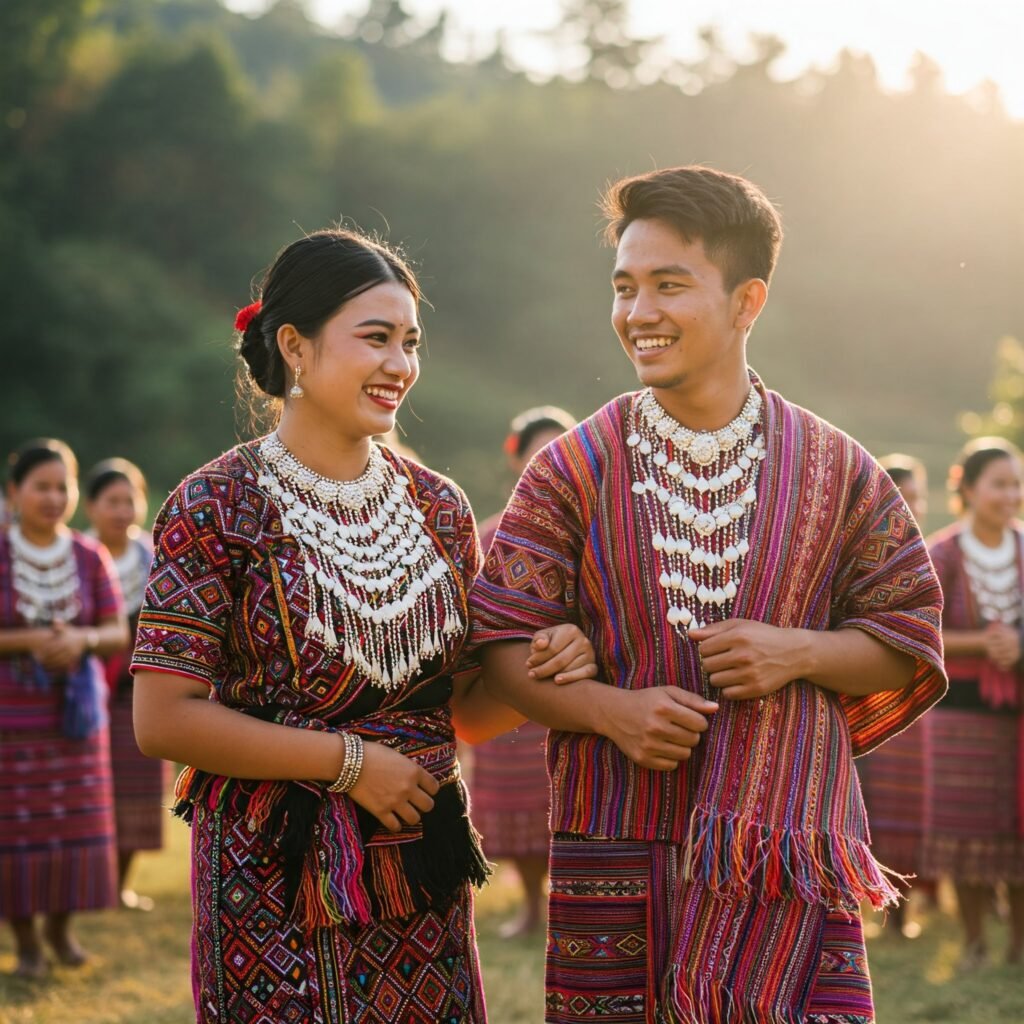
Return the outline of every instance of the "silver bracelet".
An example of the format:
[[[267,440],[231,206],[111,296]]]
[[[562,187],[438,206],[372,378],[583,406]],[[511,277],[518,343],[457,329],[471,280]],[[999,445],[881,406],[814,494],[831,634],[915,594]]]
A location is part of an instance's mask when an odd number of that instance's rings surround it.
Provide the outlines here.
[[[344,742],[344,762],[335,781],[326,787],[328,791],[341,794],[349,793],[357,782],[362,769],[364,747],[362,738],[358,734],[346,732],[341,734]]]

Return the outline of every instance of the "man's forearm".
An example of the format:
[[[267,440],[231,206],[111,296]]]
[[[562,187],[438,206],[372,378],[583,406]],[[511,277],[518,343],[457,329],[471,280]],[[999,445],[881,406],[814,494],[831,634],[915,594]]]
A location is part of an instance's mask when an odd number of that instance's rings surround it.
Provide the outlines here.
[[[801,630],[806,647],[799,676],[832,691],[852,696],[863,696],[877,692],[903,689],[912,681],[916,662],[912,656],[899,651],[856,627],[831,631]]]
[[[489,692],[498,700],[514,708],[528,718],[552,729],[571,732],[607,734],[607,723],[611,708],[621,691],[595,680],[582,680],[566,686],[560,686],[530,678],[527,673],[526,661],[531,649],[527,640],[489,643],[482,651],[483,678]]]

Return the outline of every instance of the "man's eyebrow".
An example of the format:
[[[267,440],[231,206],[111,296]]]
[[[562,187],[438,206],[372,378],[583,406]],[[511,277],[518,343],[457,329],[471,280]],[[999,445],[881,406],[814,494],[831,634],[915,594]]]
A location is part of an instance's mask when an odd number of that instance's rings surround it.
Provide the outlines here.
[[[691,269],[680,264],[670,264],[650,271],[650,276],[677,276],[694,277],[696,276]],[[612,280],[619,280],[634,277],[629,271],[620,268],[615,270],[612,276]]]

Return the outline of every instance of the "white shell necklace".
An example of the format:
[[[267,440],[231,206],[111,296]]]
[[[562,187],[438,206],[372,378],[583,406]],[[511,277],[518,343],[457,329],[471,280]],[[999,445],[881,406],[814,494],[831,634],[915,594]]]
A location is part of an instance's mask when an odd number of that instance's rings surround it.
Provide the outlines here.
[[[625,441],[631,450],[634,475],[632,490],[639,505],[652,523],[655,563],[660,569],[659,584],[667,592],[667,622],[678,631],[697,629],[708,622],[727,617],[736,596],[744,558],[749,552],[748,530],[756,504],[758,467],[766,454],[764,438],[757,430],[762,406],[761,395],[752,387],[740,414],[730,424],[714,432],[695,432],[681,425],[662,408],[648,388],[635,402],[632,432]]]
[[[17,611],[28,625],[48,625],[57,622],[72,622],[80,610],[79,579],[71,534],[63,532],[51,545],[40,547],[25,539],[18,524],[13,523],[8,532],[12,555],[12,572]]]
[[[142,605],[148,580],[149,566],[143,546],[130,534],[125,551],[112,559],[117,573],[126,610],[130,616],[138,612]]]
[[[321,476],[300,463],[274,433],[263,439],[258,449],[266,467],[257,478],[281,510],[283,529],[295,538],[303,555],[310,605],[304,635],[317,638],[329,654],[341,649],[342,660],[355,666],[375,685],[391,691],[403,685],[419,671],[423,663],[443,652],[445,639],[464,630],[456,605],[458,592],[447,560],[440,553],[408,491],[410,480],[396,471],[373,443],[366,472],[354,481],[335,481]]]
[[[1017,624],[1021,617],[1021,597],[1017,552],[1018,539],[1015,530],[1005,529],[999,547],[991,548],[983,544],[968,526],[959,533],[958,540],[964,559],[964,564],[972,592],[984,621]]]

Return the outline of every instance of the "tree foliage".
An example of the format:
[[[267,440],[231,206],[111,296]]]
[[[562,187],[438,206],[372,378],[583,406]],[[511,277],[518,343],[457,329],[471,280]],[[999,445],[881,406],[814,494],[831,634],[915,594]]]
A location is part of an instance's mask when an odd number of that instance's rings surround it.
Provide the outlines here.
[[[435,467],[452,471],[486,513],[498,505],[503,487],[499,442],[510,414],[527,405],[555,401],[582,415],[634,382],[608,326],[610,253],[599,244],[596,198],[605,181],[658,166],[698,161],[750,175],[780,204],[788,232],[770,303],[751,342],[751,358],[769,383],[849,429],[875,450],[910,449],[939,470],[958,441],[957,410],[982,407],[997,338],[1024,335],[1024,126],[1007,117],[990,85],[965,100],[944,93],[939,68],[922,55],[907,93],[884,93],[868,58],[844,52],[834,68],[782,83],[771,72],[784,44],[770,36],[755,39],[752,58],[732,55],[711,28],[700,30],[704,55],[687,64],[658,57],[657,40],[633,39],[623,2],[566,0],[558,37],[580,57],[579,75],[537,84],[507,66],[502,46],[477,63],[451,64],[441,58],[448,24],[421,25],[395,0],[379,0],[341,36],[312,23],[300,2],[282,0],[256,18],[230,13],[213,0],[6,0],[0,7],[0,213],[4,343],[15,382],[0,415],[0,444],[7,449],[31,433],[61,433],[88,459],[121,452],[137,459],[162,487],[233,442],[231,321],[275,251],[302,232],[347,219],[401,243],[420,268],[432,308],[423,309],[428,341],[422,379],[402,420],[412,446]]]

